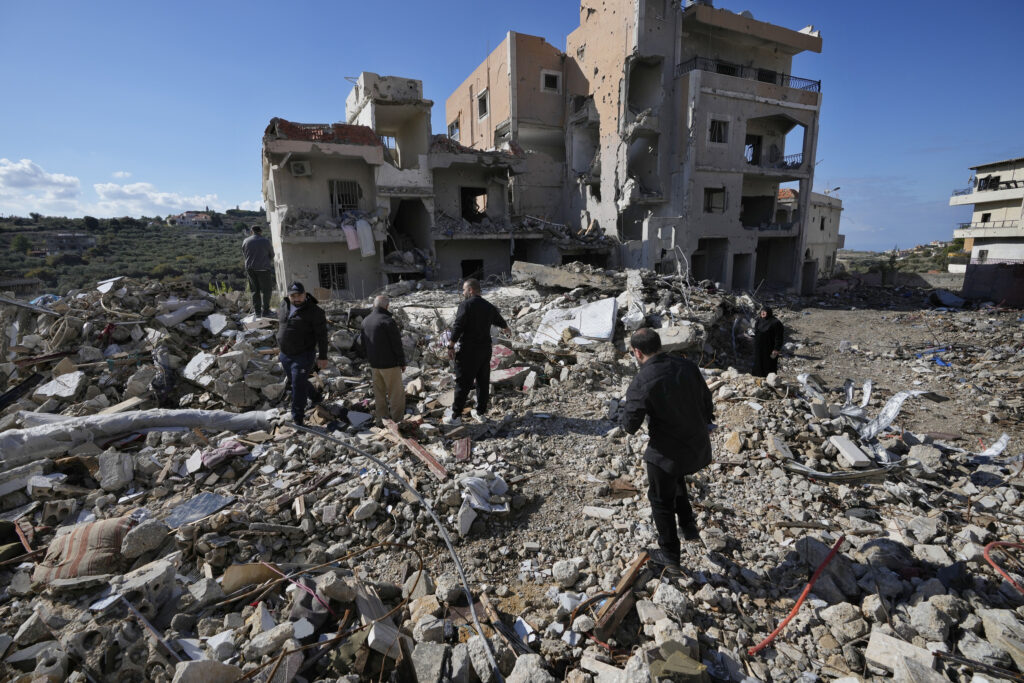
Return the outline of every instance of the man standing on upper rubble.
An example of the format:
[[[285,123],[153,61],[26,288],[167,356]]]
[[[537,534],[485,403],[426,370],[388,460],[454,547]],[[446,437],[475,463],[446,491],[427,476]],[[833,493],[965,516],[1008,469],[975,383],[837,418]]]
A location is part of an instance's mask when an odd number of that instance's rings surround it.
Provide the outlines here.
[[[307,294],[301,282],[294,282],[290,285],[288,297],[282,300],[278,314],[279,326],[277,341],[280,349],[279,359],[292,388],[291,409],[293,420],[298,425],[303,425],[307,399],[317,395],[308,378],[315,362],[319,370],[327,367],[327,350],[328,342],[326,316],[312,295]]]
[[[501,328],[506,335],[510,334],[509,326],[496,307],[481,297],[481,287],[478,280],[471,278],[464,280],[463,289],[464,300],[459,306],[452,328],[451,340],[448,347],[449,357],[455,360],[456,389],[450,415],[443,417],[444,424],[461,424],[461,414],[464,408],[471,388],[476,384],[476,409],[471,413],[478,422],[484,422],[488,405],[491,350],[490,329],[492,325]],[[457,343],[461,343],[458,352],[454,351]]]
[[[405,390],[402,377],[406,364],[400,329],[389,310],[389,298],[386,294],[375,297],[373,311],[363,320],[361,328],[361,342],[371,368],[375,408],[375,418],[379,421],[388,416],[397,423],[405,417]]]
[[[258,224],[251,227],[252,234],[243,241],[242,248],[245,269],[252,294],[254,315],[265,317],[269,315],[269,308],[273,285],[273,262],[274,254],[270,240],[262,235],[262,229]]]
[[[713,404],[711,394],[698,367],[692,361],[662,353],[660,337],[654,329],[642,328],[633,334],[630,341],[632,354],[642,366],[627,390],[625,408],[621,422],[623,429],[630,434],[634,434],[648,417],[649,442],[644,455],[649,483],[648,494],[660,547],[650,553],[653,563],[678,572],[681,548],[677,527],[677,520],[687,541],[698,539],[698,531],[686,487],[685,475],[692,474],[710,464],[712,455],[709,433],[713,420]]]

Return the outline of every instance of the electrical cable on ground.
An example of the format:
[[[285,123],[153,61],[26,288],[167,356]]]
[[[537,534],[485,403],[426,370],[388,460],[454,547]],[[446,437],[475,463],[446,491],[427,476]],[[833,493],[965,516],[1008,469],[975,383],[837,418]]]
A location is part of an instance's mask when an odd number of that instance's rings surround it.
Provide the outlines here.
[[[793,618],[799,610],[813,586],[821,574],[837,553],[842,544],[845,542],[845,535],[842,535],[836,542],[824,560],[819,566],[804,589],[793,608],[787,616],[776,628],[769,636],[756,646],[750,648],[747,653],[750,657],[769,645]]]
[[[452,558],[462,583],[476,631],[480,635],[484,642],[486,654],[499,683],[504,681],[488,640],[479,621],[474,605],[473,596],[461,563],[456,553],[448,533],[430,505],[417,490],[383,461],[343,440],[321,431],[304,426],[295,424],[290,426],[309,434],[316,436],[343,447],[362,457],[366,458],[376,464],[401,483],[421,504],[433,520]]]

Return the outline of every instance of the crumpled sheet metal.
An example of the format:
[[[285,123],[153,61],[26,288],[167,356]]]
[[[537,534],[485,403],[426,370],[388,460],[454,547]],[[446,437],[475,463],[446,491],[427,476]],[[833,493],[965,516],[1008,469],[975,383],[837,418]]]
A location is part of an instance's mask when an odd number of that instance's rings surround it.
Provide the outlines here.
[[[859,434],[862,439],[868,441],[873,440],[895,420],[903,404],[907,399],[929,393],[922,390],[900,391],[891,397],[878,415],[859,430]]]
[[[11,430],[0,433],[0,465],[6,469],[56,454],[62,454],[77,445],[91,441],[98,437],[134,432],[145,428],[166,427],[199,427],[233,431],[247,431],[266,428],[272,418],[276,415],[276,411],[254,411],[243,413],[234,413],[222,411],[156,409],[107,415],[94,415],[70,419],[25,429]]]

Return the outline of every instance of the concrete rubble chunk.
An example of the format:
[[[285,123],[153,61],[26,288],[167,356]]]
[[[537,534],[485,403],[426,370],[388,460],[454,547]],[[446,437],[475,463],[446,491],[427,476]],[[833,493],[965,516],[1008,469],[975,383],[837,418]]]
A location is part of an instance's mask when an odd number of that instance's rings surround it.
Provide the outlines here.
[[[126,559],[134,559],[150,551],[155,550],[163,544],[170,532],[169,528],[161,520],[150,520],[145,521],[129,530],[122,543],[121,552]]]
[[[35,389],[34,398],[41,402],[50,399],[56,399],[60,401],[72,401],[77,399],[88,383],[88,379],[84,371],[76,371],[59,376]]]
[[[555,683],[556,679],[545,668],[543,658],[537,654],[524,654],[517,658],[515,666],[511,674],[505,679],[507,683]]]
[[[834,435],[829,438],[829,442],[838,450],[839,457],[842,463],[847,467],[858,469],[870,467],[873,465],[873,460],[860,447],[855,444],[846,435]]]
[[[129,454],[111,450],[103,453],[98,458],[99,466],[100,486],[104,491],[116,492],[127,488],[134,478],[134,461]]]
[[[184,661],[176,664],[172,683],[232,683],[243,676],[243,671],[239,667],[210,660],[201,660],[199,661]]]
[[[868,663],[890,672],[894,671],[899,658],[910,659],[929,669],[933,668],[934,658],[929,651],[883,633],[876,629],[871,632],[867,648],[863,654]]]
[[[412,654],[412,661],[418,683],[440,683],[445,669],[444,665],[446,659],[449,655],[449,645],[437,642],[418,642]]]

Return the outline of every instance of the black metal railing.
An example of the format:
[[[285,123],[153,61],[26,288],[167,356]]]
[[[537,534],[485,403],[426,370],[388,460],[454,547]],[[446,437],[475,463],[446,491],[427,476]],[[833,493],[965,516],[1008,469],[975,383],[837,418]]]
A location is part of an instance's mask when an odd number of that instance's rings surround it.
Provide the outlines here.
[[[957,229],[963,230],[968,229],[1001,228],[1017,228],[1020,222],[1016,220],[1002,220],[1000,221],[966,222],[959,223]]]
[[[973,186],[969,186],[966,188],[957,190],[953,190],[952,196],[962,196],[966,195],[971,194],[974,190]]]
[[[744,156],[748,165],[756,166],[760,168],[775,169],[799,169],[803,163],[803,153],[797,153],[781,157],[771,158],[771,154],[766,155],[762,152],[759,159],[755,163],[755,158],[751,150],[746,149]]]
[[[784,87],[813,92],[820,92],[821,81],[802,78],[778,72],[774,70],[750,66],[744,66],[703,57],[697,57],[676,66],[676,78],[695,70],[706,71],[741,78],[779,85]]]
[[[952,196],[962,196],[970,194],[974,192],[980,192],[1024,188],[1024,180],[1011,180],[996,182],[985,182],[984,178],[978,181],[977,188],[973,184],[964,189],[952,191]]]

